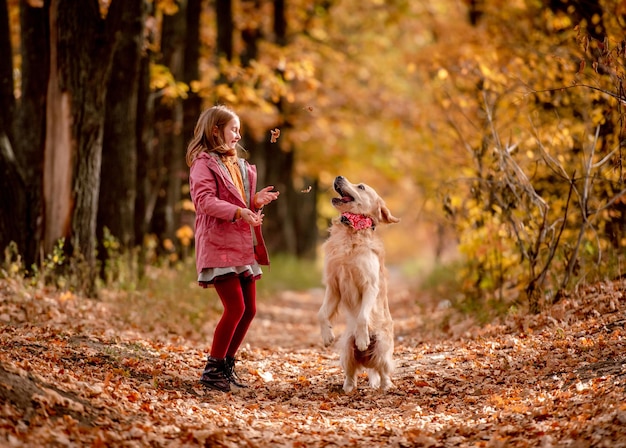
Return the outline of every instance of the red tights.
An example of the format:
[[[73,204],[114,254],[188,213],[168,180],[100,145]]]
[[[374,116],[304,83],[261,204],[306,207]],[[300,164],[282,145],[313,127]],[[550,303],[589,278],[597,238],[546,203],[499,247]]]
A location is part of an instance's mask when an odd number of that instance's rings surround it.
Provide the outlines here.
[[[227,356],[234,357],[245,336],[256,313],[256,295],[255,280],[251,278],[242,278],[238,276],[231,276],[215,280],[214,285],[224,307],[224,312],[215,329],[211,350],[211,358],[222,359]]]

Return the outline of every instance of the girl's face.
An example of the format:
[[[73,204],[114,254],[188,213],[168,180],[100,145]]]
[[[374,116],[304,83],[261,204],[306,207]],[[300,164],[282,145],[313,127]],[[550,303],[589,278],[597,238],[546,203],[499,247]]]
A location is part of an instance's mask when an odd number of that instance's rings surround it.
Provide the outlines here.
[[[239,118],[235,117],[227,123],[224,127],[223,131],[223,135],[224,141],[228,148],[235,150],[238,142],[241,138],[240,131],[240,123]]]

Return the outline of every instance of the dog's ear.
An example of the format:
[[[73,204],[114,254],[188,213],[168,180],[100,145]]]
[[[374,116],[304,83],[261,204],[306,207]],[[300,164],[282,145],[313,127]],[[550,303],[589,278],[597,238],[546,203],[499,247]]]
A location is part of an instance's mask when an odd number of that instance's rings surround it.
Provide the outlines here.
[[[382,222],[389,224],[394,223],[396,223],[400,221],[400,219],[393,216],[390,211],[387,207],[384,202],[381,201],[379,211],[379,221]]]

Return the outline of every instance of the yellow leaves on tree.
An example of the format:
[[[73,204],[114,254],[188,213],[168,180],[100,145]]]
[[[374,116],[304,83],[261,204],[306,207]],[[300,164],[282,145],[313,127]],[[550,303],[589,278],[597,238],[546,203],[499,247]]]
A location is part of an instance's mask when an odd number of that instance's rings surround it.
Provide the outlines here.
[[[184,247],[190,246],[193,239],[194,235],[193,229],[188,225],[184,225],[176,231],[176,236]]]
[[[187,84],[177,81],[175,79],[168,67],[158,64],[152,64],[150,67],[151,74],[150,79],[150,86],[153,91],[155,91],[158,97],[162,97],[163,101],[170,101],[177,98],[187,98],[189,87]]]

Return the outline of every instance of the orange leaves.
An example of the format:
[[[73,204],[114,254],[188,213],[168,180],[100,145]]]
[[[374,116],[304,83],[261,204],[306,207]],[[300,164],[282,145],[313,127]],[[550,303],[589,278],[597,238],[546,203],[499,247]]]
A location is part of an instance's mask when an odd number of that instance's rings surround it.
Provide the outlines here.
[[[271,143],[275,143],[280,136],[280,129],[276,128],[275,129],[270,131],[271,135],[271,140],[270,138]]]
[[[352,394],[341,393],[342,373],[336,351],[321,346],[315,315],[322,291],[286,292],[258,302],[258,315],[238,356],[236,371],[250,387],[224,394],[205,389],[198,383],[210,338],[209,334],[218,318],[209,317],[204,328],[196,334],[163,331],[168,315],[151,321],[151,327],[129,324],[112,305],[121,295],[109,296],[96,307],[93,300],[77,296],[62,303],[56,295],[44,291],[29,299],[0,281],[0,309],[10,315],[17,315],[10,308],[36,305],[38,323],[5,324],[0,331],[0,395],[6,401],[0,409],[1,429],[21,446],[75,445],[88,446],[334,446],[504,446],[517,447],[538,446],[550,439],[555,446],[569,444],[568,440],[588,441],[599,440],[615,445],[625,436],[626,408],[624,397],[623,355],[626,344],[622,312],[626,307],[626,285],[620,281],[585,290],[585,296],[565,299],[546,313],[530,317],[510,316],[484,327],[465,325],[456,337],[436,330],[441,315],[424,301],[421,307],[397,292],[398,283],[391,284],[390,305],[397,329],[395,386],[387,395],[366,388],[366,374],[359,375],[359,389]],[[28,415],[29,427],[21,431],[19,424]],[[59,315],[53,318],[47,307],[59,308]]]
[[[324,411],[328,411],[332,409],[334,407],[333,403],[329,402],[323,402],[319,405],[319,409]]]
[[[303,376],[299,376],[298,379],[298,384],[303,387],[307,387],[311,385],[311,383],[307,377]]]

